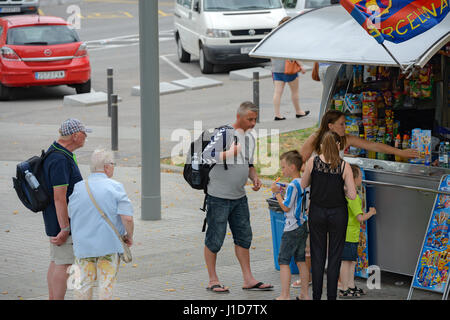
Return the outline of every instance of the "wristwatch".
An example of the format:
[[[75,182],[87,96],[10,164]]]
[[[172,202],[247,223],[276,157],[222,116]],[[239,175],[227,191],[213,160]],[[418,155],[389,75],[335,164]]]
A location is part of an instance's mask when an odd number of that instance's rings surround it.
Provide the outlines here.
[[[63,231],[65,231],[70,232],[71,228],[70,230],[70,226],[63,228],[60,229]]]

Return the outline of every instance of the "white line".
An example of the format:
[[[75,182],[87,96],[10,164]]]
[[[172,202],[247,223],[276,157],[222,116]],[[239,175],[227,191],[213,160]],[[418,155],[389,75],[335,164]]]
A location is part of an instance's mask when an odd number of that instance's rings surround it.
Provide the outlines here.
[[[193,78],[193,76],[192,76],[183,70],[171,61],[165,56],[160,56],[160,58],[167,62],[170,65],[175,69],[184,75],[188,78]]]

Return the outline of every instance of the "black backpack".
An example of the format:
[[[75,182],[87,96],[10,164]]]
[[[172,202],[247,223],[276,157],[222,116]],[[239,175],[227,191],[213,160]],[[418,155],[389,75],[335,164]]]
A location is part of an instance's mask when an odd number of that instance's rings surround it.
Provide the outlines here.
[[[26,208],[34,212],[39,212],[44,210],[50,204],[53,199],[49,193],[45,181],[43,168],[43,164],[48,155],[54,152],[60,152],[57,150],[52,150],[45,152],[42,150],[41,156],[34,156],[27,160],[18,164],[16,168],[16,177],[12,177],[14,188],[19,198]],[[31,187],[25,176],[27,171],[31,173],[37,181],[38,186]]]
[[[220,134],[225,137],[227,129],[235,129],[227,125],[215,128],[213,135],[208,131],[203,131],[198,139],[191,143],[190,149],[184,166],[183,174],[184,178],[193,189],[202,190],[204,191],[205,195],[202,208],[199,209],[205,212],[206,210],[207,186],[209,181],[209,173],[216,164],[207,162],[203,159],[202,154],[205,149],[211,142],[213,137]],[[192,162],[196,160],[198,161],[198,172],[193,172]],[[223,142],[223,152],[226,148],[226,140],[224,137]],[[225,170],[229,170],[225,160],[223,162]],[[203,233],[205,231],[206,223],[206,218],[202,230]],[[237,137],[233,136],[236,142]],[[195,177],[196,173],[200,176]]]

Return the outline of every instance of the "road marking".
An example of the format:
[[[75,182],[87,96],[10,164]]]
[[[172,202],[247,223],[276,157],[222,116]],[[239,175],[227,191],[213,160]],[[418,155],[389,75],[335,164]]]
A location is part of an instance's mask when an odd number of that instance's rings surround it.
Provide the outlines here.
[[[139,44],[139,34],[134,34],[132,35],[128,35],[96,40],[90,40],[85,42],[88,46],[89,51],[94,51],[115,48],[130,46],[137,45]],[[173,41],[174,37],[173,30],[168,30],[166,31],[161,31],[159,34],[159,42]]]
[[[161,10],[158,10],[158,13],[163,16],[168,16],[168,14]]]
[[[83,19],[114,19],[129,18],[133,18],[135,17],[128,12],[124,11],[119,11],[117,12],[98,12],[90,13],[85,16],[79,15]]]
[[[137,4],[138,2],[138,0],[128,0],[130,1],[124,0],[84,0],[84,2],[95,2],[110,3],[114,3],[131,4]]]
[[[188,78],[194,78],[190,74],[186,72],[174,63],[167,58],[169,56],[174,56],[174,54],[169,54],[171,55],[163,55],[159,57],[166,62],[175,69],[182,74]]]

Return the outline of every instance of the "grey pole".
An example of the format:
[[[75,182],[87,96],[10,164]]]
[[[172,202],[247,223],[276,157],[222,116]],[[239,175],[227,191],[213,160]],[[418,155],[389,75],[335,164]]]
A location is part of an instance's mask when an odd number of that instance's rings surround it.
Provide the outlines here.
[[[160,175],[160,126],[159,95],[159,60],[158,1],[139,0],[139,28],[140,50],[140,96],[141,102],[140,106],[141,114],[141,159],[142,163],[141,174],[142,193],[141,204],[141,220],[161,220],[161,198]]]
[[[111,150],[114,151],[118,151],[118,96],[116,95],[111,95]]]
[[[259,98],[259,72],[253,72],[253,102],[258,108],[257,123],[261,122],[260,121],[260,117]]]
[[[111,117],[111,96],[113,93],[113,70],[112,68],[108,68],[107,71],[107,93],[108,117]]]

